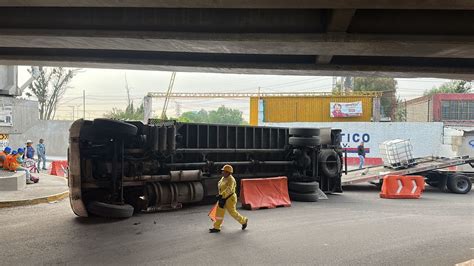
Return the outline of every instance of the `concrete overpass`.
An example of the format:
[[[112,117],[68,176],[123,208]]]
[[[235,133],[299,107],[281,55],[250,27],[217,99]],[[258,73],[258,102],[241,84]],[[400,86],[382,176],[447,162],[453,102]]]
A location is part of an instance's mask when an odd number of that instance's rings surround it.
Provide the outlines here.
[[[0,64],[64,65],[68,66],[240,73],[322,75],[381,75],[399,77],[432,77],[474,79],[474,1],[470,0],[276,0],[142,0],[85,0],[67,1],[45,0],[32,1],[12,0],[0,0]]]

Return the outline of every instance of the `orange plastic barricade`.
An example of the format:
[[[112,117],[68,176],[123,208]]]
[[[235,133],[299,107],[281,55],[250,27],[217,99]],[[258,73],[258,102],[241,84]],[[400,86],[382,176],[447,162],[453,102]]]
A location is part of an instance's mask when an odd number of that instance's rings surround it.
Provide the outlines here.
[[[241,179],[240,198],[243,208],[254,210],[261,208],[274,208],[282,206],[286,207],[290,207],[291,203],[288,192],[287,177],[274,177],[270,178]]]
[[[404,176],[392,175],[388,175],[383,178],[383,182],[380,194],[380,198],[399,199],[411,199],[420,198],[425,187],[425,181],[423,176]]]
[[[216,221],[216,213],[218,205],[218,203],[216,203],[211,209],[208,214],[209,218],[214,222]]]
[[[51,164],[51,169],[50,174],[53,175],[67,177],[68,162],[65,160],[61,161],[53,161]]]

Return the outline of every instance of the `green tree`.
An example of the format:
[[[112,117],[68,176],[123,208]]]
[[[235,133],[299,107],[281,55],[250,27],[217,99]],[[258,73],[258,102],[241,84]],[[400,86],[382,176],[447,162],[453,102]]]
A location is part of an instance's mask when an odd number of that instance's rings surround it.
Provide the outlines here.
[[[368,77],[356,77],[354,80],[354,91],[376,91],[389,92],[383,94],[381,98],[381,105],[382,111],[381,113],[387,117],[393,117],[392,110],[394,110],[397,103],[395,97],[397,86],[397,81],[393,78]]]
[[[397,99],[397,103],[395,112],[394,117],[395,121],[400,122],[406,122],[407,117],[406,104],[405,102],[398,97]]]
[[[246,123],[242,116],[242,112],[236,109],[228,108],[224,106],[221,106],[216,110],[207,111],[203,109],[199,111],[192,111],[184,112],[177,120],[181,122],[204,123],[226,124],[231,125],[240,125]]]
[[[244,123],[244,120],[242,116],[242,112],[236,109],[226,108],[225,106],[221,106],[216,110],[210,111],[209,114],[209,122],[212,123],[223,124],[236,125],[240,125]]]
[[[181,122],[204,123],[208,123],[209,121],[209,116],[207,111],[203,109],[199,110],[201,111],[192,111],[184,112],[177,120]]]
[[[143,103],[137,108],[135,108],[133,102],[129,103],[131,104],[128,104],[125,110],[114,108],[108,113],[104,115],[106,118],[122,120],[143,120],[144,116],[144,108]]]
[[[392,117],[392,111],[396,105],[395,98],[396,91],[397,87],[397,81],[393,78],[367,77],[355,77],[352,84],[354,92],[369,91],[376,91],[387,92],[382,95],[381,99],[381,103],[382,115],[388,117]],[[344,90],[339,81],[333,91],[333,93],[338,94],[342,94]]]
[[[73,78],[78,73],[79,69],[67,69],[60,67],[56,67],[54,68],[39,68],[37,75],[32,83],[28,86],[28,90],[25,93],[27,97],[35,96],[38,100],[40,119],[45,120],[52,120],[55,116],[58,104],[61,99],[69,87],[69,85]],[[32,75],[35,70],[33,66],[27,71]]]
[[[471,92],[472,88],[472,82],[469,82],[464,80],[460,80],[454,81],[455,80],[448,82],[444,83],[438,87],[434,87],[430,90],[426,90],[424,93],[425,96],[440,93],[467,93]]]

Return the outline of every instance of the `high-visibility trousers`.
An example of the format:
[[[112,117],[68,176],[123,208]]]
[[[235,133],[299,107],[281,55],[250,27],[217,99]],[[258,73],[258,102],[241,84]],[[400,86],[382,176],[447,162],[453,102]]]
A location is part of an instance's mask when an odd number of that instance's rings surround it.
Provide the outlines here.
[[[236,209],[237,199],[237,195],[234,193],[231,197],[227,199],[224,208],[217,207],[216,214],[214,225],[214,228],[220,230],[222,225],[226,209],[235,220],[241,224],[243,224],[246,222],[247,218],[241,215]]]

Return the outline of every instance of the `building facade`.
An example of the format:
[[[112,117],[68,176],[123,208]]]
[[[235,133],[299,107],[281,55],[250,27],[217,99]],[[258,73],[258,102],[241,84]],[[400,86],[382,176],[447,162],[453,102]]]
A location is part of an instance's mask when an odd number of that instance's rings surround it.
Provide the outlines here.
[[[449,94],[437,94],[421,97],[407,101],[405,105],[407,117],[407,122],[443,122],[446,124],[474,124],[474,94],[470,93],[462,94],[453,93]]]

